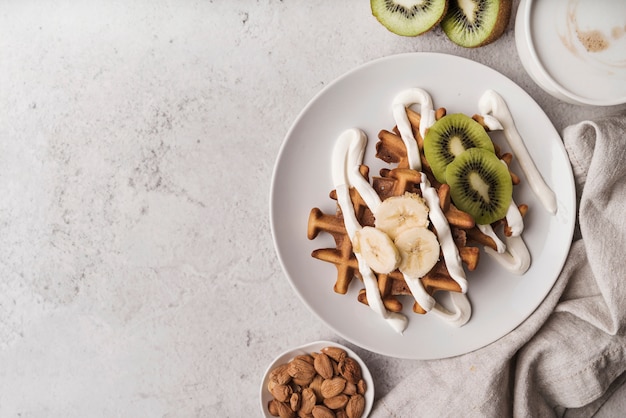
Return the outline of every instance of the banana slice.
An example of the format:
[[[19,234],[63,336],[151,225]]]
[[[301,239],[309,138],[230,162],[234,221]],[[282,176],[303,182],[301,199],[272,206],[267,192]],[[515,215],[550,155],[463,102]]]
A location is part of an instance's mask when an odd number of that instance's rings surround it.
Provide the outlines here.
[[[414,278],[420,278],[427,274],[435,265],[439,259],[440,247],[437,237],[433,232],[424,227],[415,227],[404,231],[397,236],[394,242],[401,256],[401,260],[398,267],[401,272],[407,276]]]
[[[405,230],[417,227],[426,227],[429,225],[428,214],[429,209],[424,199],[417,194],[405,192],[404,195],[391,197],[384,200],[377,209],[375,215],[375,226],[388,234],[393,240]]]
[[[378,273],[386,274],[392,272],[397,268],[400,261],[400,255],[391,238],[383,231],[372,227],[366,226],[356,231],[354,236],[353,249],[355,253],[360,253],[364,260],[372,270]]]

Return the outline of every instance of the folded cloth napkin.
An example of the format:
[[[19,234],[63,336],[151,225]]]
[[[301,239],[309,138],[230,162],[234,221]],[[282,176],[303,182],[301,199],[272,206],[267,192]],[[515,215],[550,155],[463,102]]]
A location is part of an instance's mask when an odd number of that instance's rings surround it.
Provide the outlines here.
[[[585,121],[566,128],[563,133],[563,140],[573,168],[579,204],[578,223],[571,249],[562,271],[547,297],[532,315],[515,330],[499,340],[477,351],[453,358],[421,362],[418,371],[406,378],[375,404],[371,417],[508,417],[592,416],[626,377],[626,230],[626,113],[596,121]]]

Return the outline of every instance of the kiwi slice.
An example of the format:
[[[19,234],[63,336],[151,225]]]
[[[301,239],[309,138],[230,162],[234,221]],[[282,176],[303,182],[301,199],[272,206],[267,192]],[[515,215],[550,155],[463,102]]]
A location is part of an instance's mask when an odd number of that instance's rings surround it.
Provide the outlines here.
[[[511,14],[511,6],[512,0],[451,0],[447,12],[441,23],[441,27],[451,41],[463,47],[472,48],[486,45],[494,41],[500,37],[506,28]]]
[[[424,140],[424,153],[426,158],[437,181],[442,183],[446,183],[446,168],[456,157],[466,150],[472,148],[482,148],[488,150],[493,153],[495,152],[493,142],[483,127],[477,122],[465,114],[458,113],[456,114],[449,114],[436,121],[427,131]]]
[[[446,169],[446,175],[450,189],[450,196],[453,202],[457,207],[473,216],[477,224],[490,224],[505,217],[512,198],[512,181],[507,166],[493,153],[483,149],[471,148],[459,155]]]
[[[371,0],[371,7],[372,13],[383,26],[393,33],[404,36],[417,36],[428,31],[438,24],[444,16],[447,10],[448,0]]]

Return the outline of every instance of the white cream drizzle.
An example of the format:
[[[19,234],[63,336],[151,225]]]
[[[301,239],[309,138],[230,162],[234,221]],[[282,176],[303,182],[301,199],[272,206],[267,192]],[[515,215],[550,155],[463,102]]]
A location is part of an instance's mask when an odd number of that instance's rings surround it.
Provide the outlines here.
[[[546,209],[553,214],[557,212],[557,206],[556,197],[554,193],[545,182],[534,163],[519,133],[516,128],[511,114],[504,100],[499,94],[492,90],[486,90],[479,100],[479,108],[481,113],[493,115],[502,124],[505,137],[513,153],[519,161],[520,166],[526,177],[531,188]]]
[[[362,227],[356,217],[349,192],[352,185],[351,179],[363,176],[351,174],[353,167],[361,165],[367,139],[366,135],[359,129],[348,129],[339,136],[334,148],[332,158],[332,177],[337,196],[337,201],[344,218],[344,223],[349,237],[352,242],[356,231]],[[364,283],[369,306],[378,314],[383,317],[394,330],[402,334],[409,322],[405,315],[387,311],[385,307],[380,294],[376,277],[371,269],[358,253],[354,253],[358,262],[359,270]]]
[[[483,248],[487,254],[491,256],[502,266],[512,273],[520,275],[524,274],[530,266],[531,260],[530,254],[526,245],[521,236],[513,236],[509,237],[505,237],[507,251],[501,254],[488,247]]]
[[[421,172],[421,159],[417,143],[414,137],[412,127],[406,113],[406,108],[416,104],[421,105],[419,131],[421,136],[425,137],[426,131],[435,121],[432,98],[425,90],[418,88],[411,88],[401,92],[395,96],[393,103],[393,115],[401,137],[405,145],[410,168]],[[453,240],[448,222],[439,205],[439,199],[436,189],[431,186],[425,174],[421,173],[420,187],[423,197],[426,201],[429,208],[429,217],[435,228],[450,275],[460,286],[464,294],[467,290],[467,282],[458,250]]]
[[[455,292],[448,292],[453,309],[452,311],[447,309],[439,303],[437,303],[431,312],[447,322],[451,325],[457,327],[463,326],[470,318],[472,310],[470,302],[466,294]]]
[[[521,237],[524,227],[523,218],[515,201],[511,199],[506,215],[507,224],[511,230],[511,238],[520,238],[519,240],[505,239],[506,243],[499,239],[490,225],[477,225],[480,231],[493,239],[496,244],[496,251],[489,247],[485,247],[486,253],[511,272],[522,275],[529,268],[531,260],[529,251]],[[522,140],[515,128],[511,115],[502,98],[492,90],[487,90],[480,100],[479,106],[483,112],[498,108],[494,112],[501,116],[505,113],[505,122],[501,123],[496,116],[483,114],[485,125],[491,130],[502,130],[510,145],[512,141]],[[522,142],[521,146],[531,164],[534,169],[534,164],[530,158],[525,147]],[[513,243],[516,248],[509,248],[509,243]],[[513,149],[516,158],[520,158]],[[494,102],[487,105],[488,101]],[[502,164],[508,165],[502,160]],[[544,180],[539,176],[542,183]],[[549,193],[553,192],[548,188]],[[512,128],[515,132],[511,133]]]
[[[504,129],[499,120],[497,119],[493,116],[488,114],[481,114],[483,115],[479,115],[483,118],[483,122],[486,127],[491,131],[498,130],[502,130]]]
[[[506,250],[506,245],[497,235],[490,224],[476,224],[477,228],[485,235],[491,238],[495,242],[498,255],[499,254],[503,254]]]
[[[451,276],[460,286],[462,292],[460,300],[465,298],[465,302],[456,304],[457,312],[453,314],[448,311],[441,310],[441,306],[437,304],[433,297],[424,292],[429,297],[427,302],[416,299],[424,297],[419,288],[415,293],[409,281],[407,283],[417,301],[425,311],[437,311],[442,319],[454,323],[458,323],[463,320],[467,321],[471,313],[471,305],[465,295],[468,287],[465,273],[459,253],[452,236],[450,227],[440,206],[439,199],[436,189],[431,186],[425,174],[421,173],[420,189],[423,197],[426,201],[429,208],[429,217],[436,230],[446,265]],[[425,90],[418,88],[413,88],[402,91],[394,97],[392,108],[394,119],[401,137],[407,150],[407,156],[410,168],[421,172],[421,159],[414,133],[406,112],[406,108],[416,104],[420,105],[420,118],[419,131],[421,136],[425,138],[426,130],[435,123],[435,114],[431,97]],[[417,279],[419,286],[423,291],[421,280]]]
[[[396,95],[392,104],[392,111],[394,119],[407,150],[407,155],[410,168],[421,172],[421,159],[416,139],[415,139],[411,125],[406,112],[406,108],[416,104],[420,104],[420,116],[421,114],[419,129],[420,134],[424,139],[426,130],[429,127],[435,122],[435,113],[433,109],[433,104],[431,96],[425,90],[418,88],[412,88],[403,91]]]
[[[349,147],[347,161],[347,167],[349,183],[356,188],[366,204],[373,213],[380,206],[381,200],[379,196],[367,180],[360,174],[360,167],[363,161],[365,149],[367,144],[367,137],[364,132],[357,130],[359,134],[353,133]]]
[[[439,197],[436,189],[431,186],[425,174],[421,172],[421,179],[420,188],[429,208],[429,217],[436,230],[446,265],[451,277],[458,283],[461,288],[462,293],[466,293],[468,286],[464,270],[462,266],[462,261],[452,235],[451,229],[447,220],[439,204]]]
[[[506,215],[507,224],[511,230],[511,235],[515,237],[521,235],[524,229],[524,225],[523,218],[515,201],[512,198]]]
[[[411,292],[412,296],[425,311],[428,312],[434,308],[436,301],[426,290],[423,285],[420,277],[413,277],[403,274],[404,279]]]

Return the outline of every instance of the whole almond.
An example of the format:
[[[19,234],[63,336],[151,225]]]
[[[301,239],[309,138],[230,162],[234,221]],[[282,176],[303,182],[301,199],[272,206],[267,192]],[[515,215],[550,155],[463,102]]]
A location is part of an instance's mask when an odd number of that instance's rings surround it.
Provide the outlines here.
[[[289,401],[291,409],[295,412],[299,410],[301,406],[301,394],[299,393],[292,393]]]
[[[357,385],[354,385],[356,384],[350,382],[346,382],[346,385],[344,389],[343,393],[347,395],[353,395],[357,393]]]
[[[358,394],[350,397],[350,398],[346,406],[346,411],[348,418],[359,418],[363,415],[365,407],[365,400],[363,396]]]
[[[295,418],[296,414],[295,413],[290,407],[287,403],[277,402],[276,403],[276,404],[278,412],[278,416],[281,418]]]
[[[341,394],[336,396],[329,398],[324,399],[323,404],[324,402],[324,405],[333,410],[337,410],[343,408],[348,404],[349,398],[346,394]]]
[[[367,385],[364,379],[360,379],[357,385],[357,392],[362,395],[364,395],[367,389]]]
[[[317,405],[312,409],[312,414],[314,418],[335,418],[335,416],[334,412],[325,406],[321,405]]]
[[[277,417],[279,416],[278,411],[277,403],[279,402],[274,399],[273,399],[268,402],[268,411],[270,414],[271,415]]]
[[[321,385],[321,394],[324,399],[333,397],[338,395],[342,393],[344,389],[346,384],[346,380],[341,377],[336,377],[324,380]]]
[[[287,402],[290,398],[293,392],[292,388],[290,386],[286,385],[278,385],[274,386],[271,393],[278,402]]]
[[[293,358],[303,360],[308,363],[312,365],[314,361],[314,357],[312,355],[308,354],[303,354],[295,357]]]
[[[327,355],[337,362],[339,362],[338,363],[344,359],[347,355],[346,351],[338,347],[329,346],[331,347],[326,347],[321,350],[321,352]]]
[[[291,379],[291,377],[288,372],[288,364],[286,363],[275,368],[270,372],[269,377],[269,381],[274,381],[278,384],[284,384],[288,383]]]
[[[300,410],[304,414],[311,414],[312,410],[316,403],[316,396],[314,391],[310,388],[304,388],[301,393],[301,399]]]
[[[340,374],[349,382],[356,384],[362,379],[361,367],[357,361],[350,357],[346,357],[338,364]]]
[[[314,363],[314,367],[317,373],[325,379],[329,379],[333,377],[334,371],[332,362],[329,356],[324,353],[319,353],[315,358]]]
[[[317,400],[321,401],[323,398],[321,390],[321,385],[324,380],[320,375],[316,375],[311,382],[308,387],[313,390]]]
[[[291,377],[301,382],[309,382],[313,379],[316,374],[313,364],[309,363],[302,359],[296,358],[288,363],[288,372]]]

